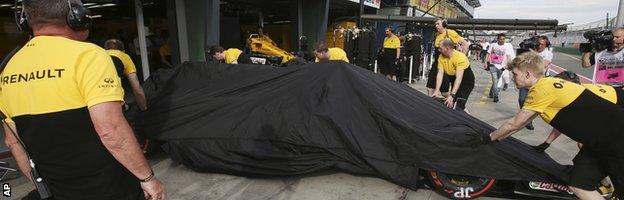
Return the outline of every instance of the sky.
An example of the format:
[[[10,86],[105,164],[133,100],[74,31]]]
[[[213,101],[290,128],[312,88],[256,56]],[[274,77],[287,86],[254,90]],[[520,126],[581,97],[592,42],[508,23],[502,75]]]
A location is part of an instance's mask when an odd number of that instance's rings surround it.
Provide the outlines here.
[[[570,26],[578,25],[603,19],[605,19],[608,12],[610,18],[617,15],[619,0],[480,0],[482,6],[475,9],[475,18],[489,18],[512,19],[555,19],[559,20],[559,24],[570,23],[575,23]]]

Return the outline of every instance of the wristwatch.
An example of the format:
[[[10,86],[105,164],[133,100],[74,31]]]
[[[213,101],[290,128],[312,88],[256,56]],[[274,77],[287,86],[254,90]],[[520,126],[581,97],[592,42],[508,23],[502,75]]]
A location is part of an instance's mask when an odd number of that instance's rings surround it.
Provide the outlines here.
[[[139,181],[143,183],[148,182],[154,178],[155,176],[154,172],[152,171],[154,170],[150,170],[150,172],[151,172],[149,176],[143,179],[139,179]]]

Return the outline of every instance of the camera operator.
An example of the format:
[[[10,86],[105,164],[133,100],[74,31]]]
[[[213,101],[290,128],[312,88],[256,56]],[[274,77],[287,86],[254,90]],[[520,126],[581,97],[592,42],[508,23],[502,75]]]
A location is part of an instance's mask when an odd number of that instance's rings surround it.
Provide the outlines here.
[[[29,30],[33,37],[10,59],[1,75],[0,108],[7,117],[4,121],[5,142],[13,155],[21,172],[34,182],[39,194],[48,194],[43,190],[49,191],[54,199],[82,199],[99,200],[122,199],[165,199],[164,186],[154,175],[138,144],[135,136],[122,113],[123,93],[118,75],[110,57],[105,50],[93,44],[82,42],[88,37],[90,25],[88,11],[79,0],[24,0],[19,21],[21,30]]]
[[[539,115],[543,120],[575,141],[585,144],[580,152],[575,156],[573,169],[570,175],[570,188],[579,199],[599,199],[603,198],[595,189],[601,179],[609,175],[616,191],[624,191],[624,145],[624,138],[621,132],[621,125],[624,121],[624,109],[594,93],[580,85],[557,78],[543,76],[543,59],[533,51],[518,56],[509,65],[512,72],[514,82],[518,88],[531,88],[523,109],[505,123],[498,129],[491,133],[478,132],[468,133],[469,139],[468,143],[473,146],[483,145],[506,138],[515,133]],[[624,194],[618,192],[619,198],[624,198]],[[594,180],[591,184],[587,186],[588,180]],[[599,169],[598,173],[594,170],[583,170],[586,169]]]
[[[582,68],[589,68],[594,66],[593,82],[595,83],[607,85],[620,89],[624,86],[624,51],[621,50],[624,48],[624,28],[620,27],[613,30],[612,32],[612,36],[607,32],[585,32],[584,37],[590,40],[592,48],[582,45],[580,49],[583,53],[582,60]],[[592,54],[591,49],[597,50],[595,54]],[[609,43],[609,39],[611,39],[611,43]]]

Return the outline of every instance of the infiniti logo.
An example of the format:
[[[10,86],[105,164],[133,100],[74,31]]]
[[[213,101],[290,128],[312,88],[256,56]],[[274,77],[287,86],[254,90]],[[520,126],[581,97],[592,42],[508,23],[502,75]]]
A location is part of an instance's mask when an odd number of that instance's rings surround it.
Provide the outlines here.
[[[105,82],[109,84],[115,83],[113,82],[115,81],[111,78],[105,78],[104,81]]]

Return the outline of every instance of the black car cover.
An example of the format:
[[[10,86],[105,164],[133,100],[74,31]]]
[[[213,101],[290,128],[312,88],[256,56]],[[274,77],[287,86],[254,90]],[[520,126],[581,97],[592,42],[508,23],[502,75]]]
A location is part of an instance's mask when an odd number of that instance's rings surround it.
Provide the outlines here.
[[[546,154],[536,152],[528,145],[516,139],[511,138],[476,148],[468,147],[466,133],[475,132],[489,133],[495,129],[489,125],[463,112],[446,108],[439,102],[403,84],[392,81],[366,70],[338,60],[283,68],[255,65],[229,65],[213,63],[186,63],[172,69],[158,72],[150,77],[144,85],[148,100],[148,111],[141,114],[139,126],[152,138],[167,142],[162,146],[171,158],[198,172],[213,172],[255,177],[268,177],[306,174],[323,170],[337,170],[355,174],[375,176],[415,190],[419,180],[419,169],[440,171],[445,173],[511,180],[527,180],[563,183],[567,181],[566,167],[557,163]]]

